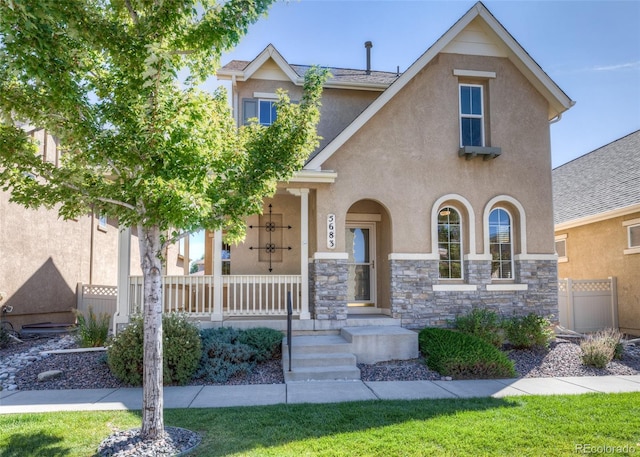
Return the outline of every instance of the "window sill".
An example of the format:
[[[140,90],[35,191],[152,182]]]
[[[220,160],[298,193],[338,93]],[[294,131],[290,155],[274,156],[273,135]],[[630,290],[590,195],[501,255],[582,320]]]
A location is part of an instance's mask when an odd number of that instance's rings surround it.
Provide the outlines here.
[[[477,285],[460,284],[438,284],[432,286],[434,291],[477,291]]]
[[[459,148],[458,154],[460,158],[464,156],[466,160],[470,160],[475,157],[482,156],[484,160],[488,160],[493,159],[501,155],[501,148],[497,147],[466,146]]]
[[[485,287],[487,291],[524,291],[528,290],[528,284],[489,284]]]
[[[634,247],[632,248],[626,249],[623,251],[624,255],[639,254],[640,254],[640,247]]]
[[[569,261],[568,257],[558,257],[558,263],[567,263]]]

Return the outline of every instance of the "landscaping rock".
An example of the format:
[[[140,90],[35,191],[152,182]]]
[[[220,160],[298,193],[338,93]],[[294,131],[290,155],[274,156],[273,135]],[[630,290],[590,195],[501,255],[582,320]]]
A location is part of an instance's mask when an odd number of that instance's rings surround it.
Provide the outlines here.
[[[38,374],[37,379],[41,382],[60,377],[64,374],[63,371],[59,370],[50,370]]]

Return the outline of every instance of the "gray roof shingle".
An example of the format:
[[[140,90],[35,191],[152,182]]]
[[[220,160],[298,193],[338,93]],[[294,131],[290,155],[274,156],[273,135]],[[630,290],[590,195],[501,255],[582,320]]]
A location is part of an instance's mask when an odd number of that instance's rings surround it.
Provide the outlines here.
[[[556,168],[552,171],[553,183],[554,221],[556,225],[570,221],[611,211],[640,203],[640,129],[615,141]]]
[[[365,70],[326,67],[332,75],[328,82],[369,83],[384,84],[389,85],[395,81],[398,77],[397,73],[393,72],[372,71],[368,75]],[[249,61],[233,60],[222,67],[223,70],[236,71],[243,71],[251,62]],[[308,65],[296,65],[290,64],[291,68],[295,71],[298,76],[303,77],[307,71],[312,67]]]

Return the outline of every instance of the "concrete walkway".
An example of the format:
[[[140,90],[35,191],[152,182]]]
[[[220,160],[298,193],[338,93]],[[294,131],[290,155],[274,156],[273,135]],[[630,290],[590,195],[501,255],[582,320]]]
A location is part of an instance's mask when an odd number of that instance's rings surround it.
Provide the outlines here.
[[[351,381],[306,381],[264,385],[166,387],[164,391],[164,408],[203,408],[306,403],[327,403],[374,400],[396,400],[486,397],[498,398],[507,396],[600,393],[640,392],[640,375],[628,376],[614,376],[510,379],[491,380],[425,381],[391,381],[373,382]],[[57,411],[119,410],[140,410],[142,405],[142,388],[118,388],[112,389],[46,390],[38,391],[0,391],[0,414]]]

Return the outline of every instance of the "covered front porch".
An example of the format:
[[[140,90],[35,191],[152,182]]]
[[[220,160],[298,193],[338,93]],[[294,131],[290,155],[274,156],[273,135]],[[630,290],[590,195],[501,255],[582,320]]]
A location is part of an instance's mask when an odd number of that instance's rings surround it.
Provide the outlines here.
[[[231,320],[246,322],[253,319],[274,321],[279,328],[286,319],[288,311],[287,302],[290,296],[293,320],[300,322],[312,320],[309,305],[309,205],[310,188],[301,187],[286,187],[279,190],[276,196],[265,204],[265,215],[251,217],[248,224],[250,228],[246,241],[237,246],[229,247],[224,244],[222,231],[207,232],[205,247],[205,275],[188,275],[188,261],[185,261],[185,274],[168,274],[163,277],[163,312],[184,312],[203,326],[215,326]],[[119,260],[117,308],[113,323],[115,329],[120,324],[127,324],[132,314],[140,313],[143,307],[143,276],[130,274],[131,256],[131,233],[129,229],[122,229],[119,236],[118,253]],[[183,255],[185,259],[189,259],[188,244]],[[312,322],[295,327],[314,327]],[[233,252],[232,262],[229,262],[229,249]]]

